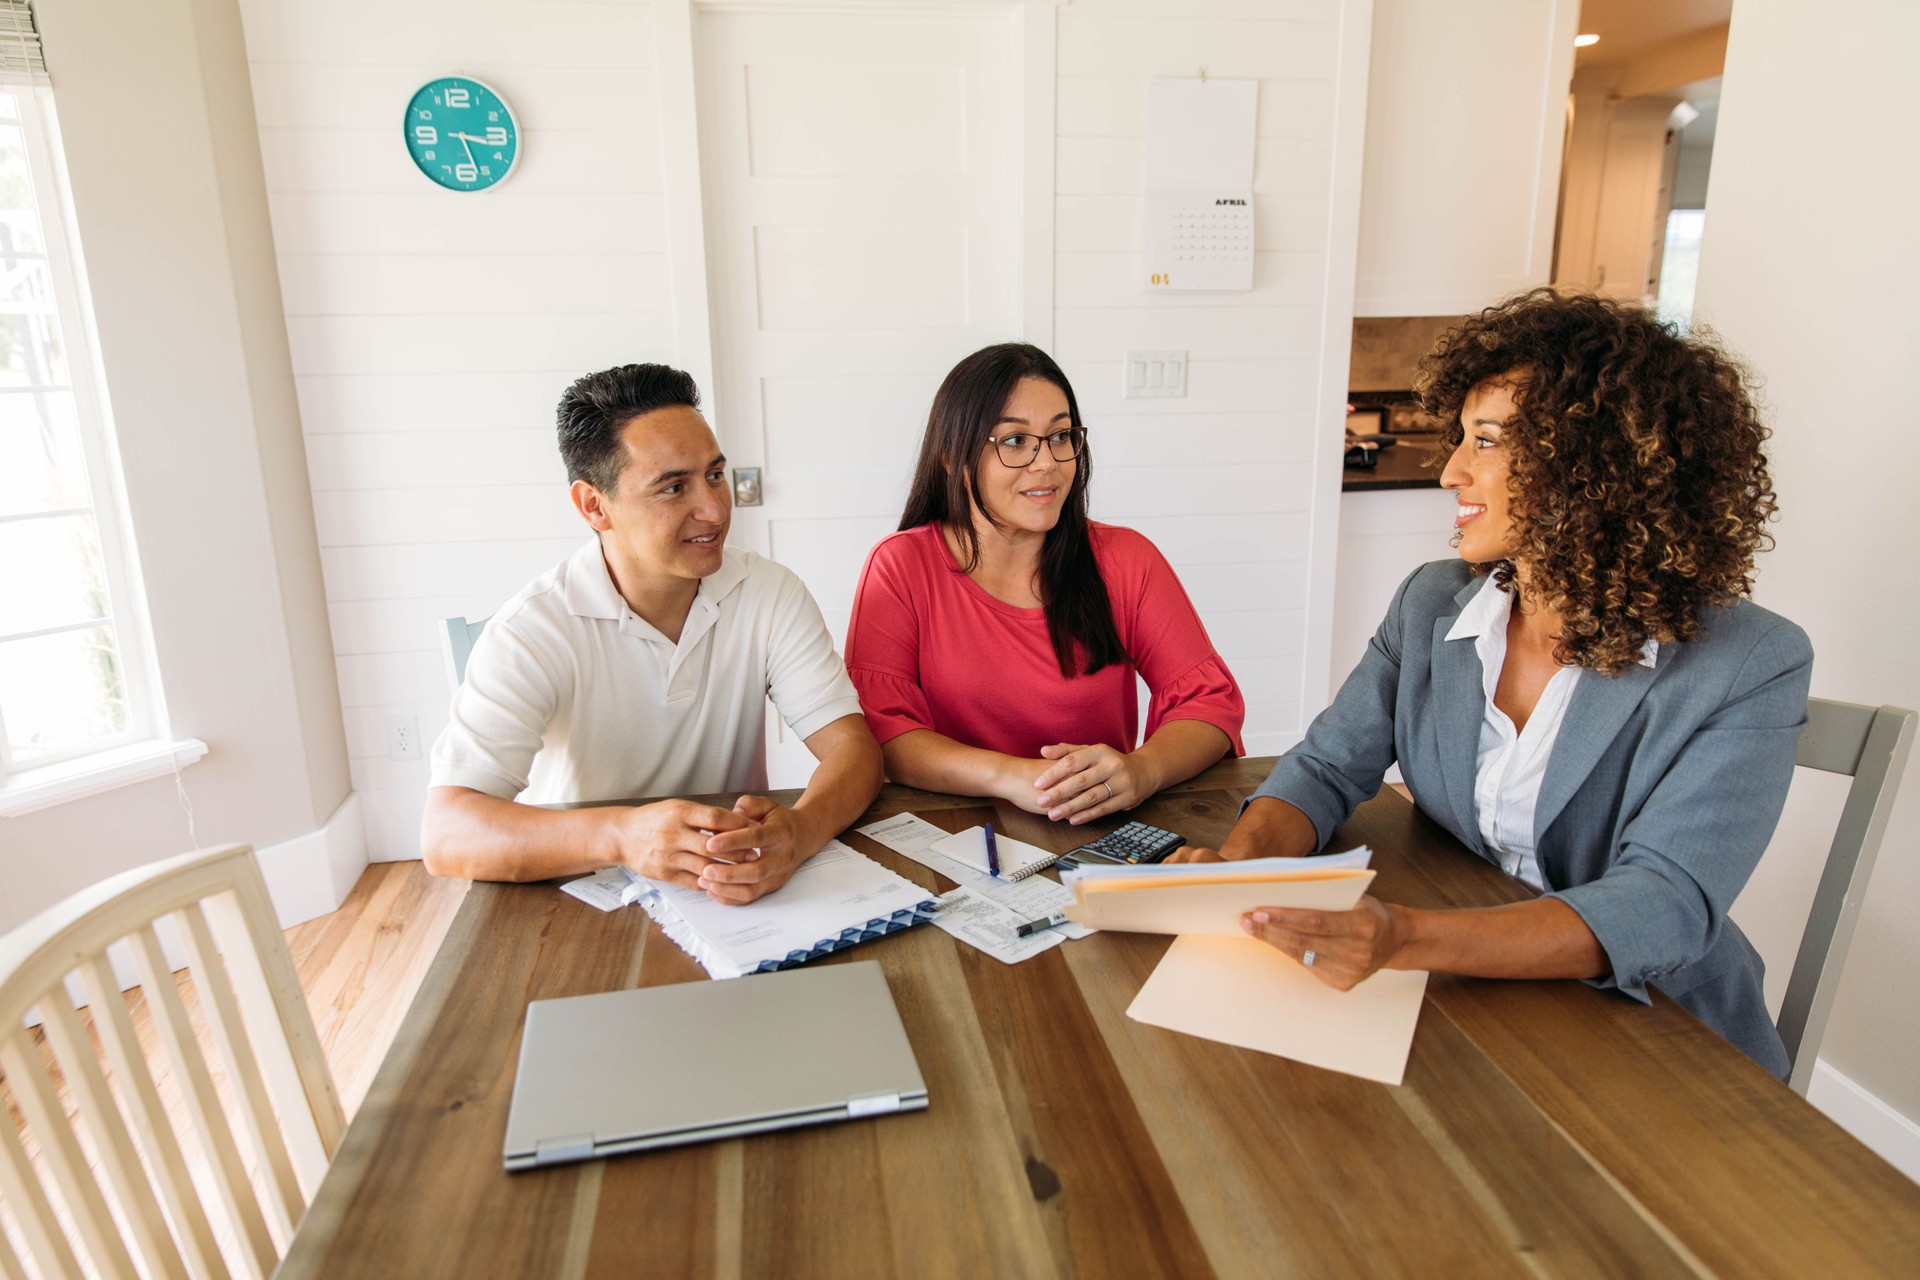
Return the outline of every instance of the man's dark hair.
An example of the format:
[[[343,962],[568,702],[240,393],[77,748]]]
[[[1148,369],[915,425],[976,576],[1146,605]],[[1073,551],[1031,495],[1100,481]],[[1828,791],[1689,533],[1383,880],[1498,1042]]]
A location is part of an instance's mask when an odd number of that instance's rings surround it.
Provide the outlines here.
[[[607,495],[615,492],[622,463],[619,435],[626,422],[639,415],[676,405],[698,409],[699,393],[693,378],[685,372],[661,364],[630,364],[583,376],[570,385],[561,397],[557,411],[558,445],[571,482],[582,479]]]

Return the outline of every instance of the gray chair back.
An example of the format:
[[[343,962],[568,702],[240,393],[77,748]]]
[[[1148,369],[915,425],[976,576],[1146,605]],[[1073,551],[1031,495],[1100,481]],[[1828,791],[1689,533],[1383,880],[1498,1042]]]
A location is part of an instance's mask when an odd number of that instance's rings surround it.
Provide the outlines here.
[[[455,690],[463,682],[466,666],[473,647],[490,619],[490,617],[470,622],[464,617],[451,617],[443,620],[442,641],[442,652],[447,665],[450,687]]]
[[[1851,937],[1915,734],[1917,712],[1893,706],[1873,707],[1810,697],[1808,723],[1799,744],[1796,765],[1853,777],[1776,1024],[1792,1063],[1789,1085],[1803,1097],[1807,1092]]]

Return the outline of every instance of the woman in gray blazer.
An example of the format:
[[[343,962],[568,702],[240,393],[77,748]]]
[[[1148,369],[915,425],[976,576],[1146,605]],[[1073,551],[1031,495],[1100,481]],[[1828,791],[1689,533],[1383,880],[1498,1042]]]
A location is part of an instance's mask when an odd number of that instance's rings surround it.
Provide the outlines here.
[[[1775,501],[1761,448],[1765,435],[1737,366],[1707,343],[1678,337],[1639,307],[1539,290],[1485,311],[1445,336],[1422,364],[1424,406],[1451,423],[1442,485],[1455,494],[1458,559],[1423,566],[1403,583],[1364,657],[1327,709],[1251,798],[1219,857],[1314,854],[1397,761],[1417,805],[1468,847],[1543,891],[1538,899],[1496,908],[1420,911],[1367,898],[1351,913],[1257,910],[1242,926],[1344,990],[1383,966],[1489,977],[1582,979],[1644,1002],[1653,983],[1778,1076],[1789,1066],[1762,997],[1762,961],[1726,914],[1764,851],[1783,806],[1806,709],[1812,652],[1803,630],[1745,599]]]

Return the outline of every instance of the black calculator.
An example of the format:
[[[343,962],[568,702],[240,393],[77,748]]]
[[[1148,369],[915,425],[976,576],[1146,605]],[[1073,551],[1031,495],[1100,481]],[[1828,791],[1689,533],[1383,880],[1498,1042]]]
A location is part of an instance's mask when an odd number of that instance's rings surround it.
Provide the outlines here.
[[[1073,850],[1067,857],[1071,859],[1104,861],[1132,864],[1157,863],[1185,843],[1184,838],[1177,833],[1139,822],[1131,822],[1085,846]]]

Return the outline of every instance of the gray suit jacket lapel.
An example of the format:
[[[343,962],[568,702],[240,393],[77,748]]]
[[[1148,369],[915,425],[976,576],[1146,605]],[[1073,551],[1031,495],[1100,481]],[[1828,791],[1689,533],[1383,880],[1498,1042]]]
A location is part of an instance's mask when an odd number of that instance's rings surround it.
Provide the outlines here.
[[[1478,576],[1453,597],[1456,608],[1433,622],[1430,666],[1440,772],[1460,830],[1479,849],[1477,818],[1474,797],[1480,734],[1485,715],[1484,673],[1475,643],[1470,637],[1449,641],[1445,638],[1464,606],[1485,583]]]
[[[1583,670],[1554,744],[1543,779],[1535,816],[1536,849],[1541,836],[1564,809],[1641,702],[1657,675],[1657,670],[1636,663],[1621,673],[1611,677]]]

